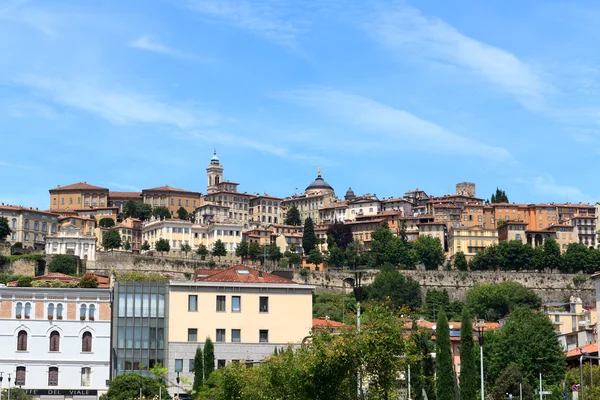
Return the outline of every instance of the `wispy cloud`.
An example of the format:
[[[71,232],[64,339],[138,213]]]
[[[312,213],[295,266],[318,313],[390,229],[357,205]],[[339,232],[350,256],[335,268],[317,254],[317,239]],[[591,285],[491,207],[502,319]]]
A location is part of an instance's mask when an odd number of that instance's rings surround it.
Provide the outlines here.
[[[548,197],[554,199],[560,199],[566,201],[579,202],[579,201],[591,203],[594,201],[592,197],[586,194],[580,189],[576,187],[557,183],[552,175],[545,175],[533,176],[529,178],[519,178],[515,179],[516,182],[531,187],[534,192]]]
[[[114,188],[122,189],[126,191],[129,191],[138,192],[142,190],[138,187],[134,185],[124,183],[112,182],[107,182],[106,184],[111,187]]]
[[[58,22],[52,15],[41,10],[27,6],[27,4],[31,2],[30,0],[10,0],[3,2],[0,6],[0,20],[4,20],[18,23],[26,25],[44,34],[45,35],[53,37],[58,36],[56,29]]]
[[[264,38],[276,44],[286,47],[297,48],[297,36],[300,30],[298,21],[292,21],[285,6],[286,2],[263,0],[248,1],[238,0],[188,0],[188,7],[197,12],[226,22],[240,29]]]
[[[7,161],[0,160],[0,167],[12,169],[27,170],[31,170],[32,168],[31,166],[23,164],[9,162]]]
[[[378,10],[374,20],[366,27],[382,45],[397,53],[398,57],[416,57],[453,64],[480,76],[493,83],[512,95],[524,106],[531,109],[539,110],[544,108],[544,96],[550,89],[532,67],[510,52],[479,41],[463,34],[452,26],[437,18],[427,18],[417,9],[404,5]],[[411,51],[409,56],[406,51]]]
[[[343,139],[336,140],[340,146],[349,145],[351,149],[358,149],[367,150],[376,147],[382,149],[389,149],[392,142],[425,153],[440,153],[455,156],[473,156],[500,161],[513,161],[512,157],[506,149],[490,145],[453,133],[434,123],[420,118],[406,111],[389,106],[368,98],[327,88],[317,87],[311,87],[292,91],[283,94],[283,98],[323,112],[341,121],[355,126],[360,132],[352,135],[345,131]]]
[[[149,36],[142,36],[128,43],[130,47],[138,49],[157,53],[170,56],[179,58],[192,59],[198,59],[198,57],[193,54],[189,53],[173,48],[167,46],[155,40]]]
[[[171,125],[183,129],[187,129],[199,126],[215,125],[221,119],[218,114],[210,111],[200,110],[195,107],[173,106],[157,100],[149,96],[133,92],[107,88],[103,85],[80,82],[46,78],[32,75],[23,75],[15,81],[19,84],[31,88],[40,95],[54,102],[89,112],[116,124],[125,124],[142,123]]]

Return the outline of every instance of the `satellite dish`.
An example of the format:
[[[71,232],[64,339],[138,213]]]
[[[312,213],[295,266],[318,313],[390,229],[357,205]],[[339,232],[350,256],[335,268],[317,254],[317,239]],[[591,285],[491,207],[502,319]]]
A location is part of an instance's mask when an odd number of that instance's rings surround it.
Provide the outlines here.
[[[436,330],[436,325],[433,325],[432,328],[434,330]]]
[[[451,330],[455,328],[454,327],[453,325],[449,325],[449,329]]]

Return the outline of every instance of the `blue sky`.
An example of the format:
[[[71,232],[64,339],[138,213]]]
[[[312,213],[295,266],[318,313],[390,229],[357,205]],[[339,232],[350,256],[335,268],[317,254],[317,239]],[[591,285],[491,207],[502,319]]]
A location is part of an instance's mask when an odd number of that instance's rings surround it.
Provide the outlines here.
[[[48,208],[48,188],[83,181],[123,192],[165,185],[206,192],[205,169],[215,147],[225,168],[225,178],[241,183],[239,190],[285,196],[301,191],[315,178],[318,166],[340,197],[350,185],[357,194],[398,195],[417,187],[439,196],[454,191],[455,182],[475,181],[478,195],[487,199],[498,185],[516,202],[596,202],[600,195],[597,183],[600,131],[600,54],[595,50],[600,32],[598,2],[508,1],[299,1],[255,0],[5,1],[0,3],[0,169],[3,179],[1,202]]]

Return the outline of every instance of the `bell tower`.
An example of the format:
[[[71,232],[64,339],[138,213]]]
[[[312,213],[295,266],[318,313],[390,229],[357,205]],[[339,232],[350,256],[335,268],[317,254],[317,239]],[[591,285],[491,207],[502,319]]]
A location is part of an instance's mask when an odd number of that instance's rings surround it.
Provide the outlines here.
[[[216,153],[216,148],[207,168],[207,192],[210,193],[217,191],[217,185],[223,181],[223,168],[220,164],[219,159]]]

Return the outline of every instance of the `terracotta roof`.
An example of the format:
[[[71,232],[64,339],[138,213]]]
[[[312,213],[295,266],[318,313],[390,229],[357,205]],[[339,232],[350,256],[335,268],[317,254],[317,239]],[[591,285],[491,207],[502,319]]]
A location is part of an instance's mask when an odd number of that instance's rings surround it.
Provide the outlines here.
[[[59,186],[50,190],[51,191],[58,191],[79,190],[104,190],[108,191],[108,189],[106,188],[101,187],[88,184],[85,182],[80,182],[78,183],[72,184],[64,186]]]
[[[344,326],[344,324],[340,322],[332,320],[326,317],[321,317],[317,318],[313,318],[312,323],[313,328],[320,327],[325,327],[338,328]]]
[[[34,209],[31,207],[16,206],[10,205],[6,205],[2,204],[1,206],[0,204],[0,209],[7,210],[22,211],[35,212],[47,214],[55,214],[55,212],[47,210],[44,210]]]
[[[212,269],[196,268],[195,270],[197,278],[198,277],[204,277],[208,276],[213,275],[223,270],[218,269]]]
[[[251,283],[262,283],[285,284],[298,284],[291,280],[241,265],[236,265],[208,276],[198,278],[197,281],[208,282],[228,282]]]
[[[124,198],[137,197],[141,197],[141,192],[124,192],[110,191],[109,194],[109,198],[117,198],[119,197]]]
[[[167,185],[163,186],[148,189],[144,189],[143,192],[152,191],[164,191],[179,192],[183,192],[190,193],[190,191],[184,189],[176,188],[171,187]]]
[[[572,357],[576,357],[581,355],[581,350],[582,350],[587,353],[598,353],[598,343],[590,343],[592,344],[587,344],[581,347],[574,349],[565,353],[567,358]]]

